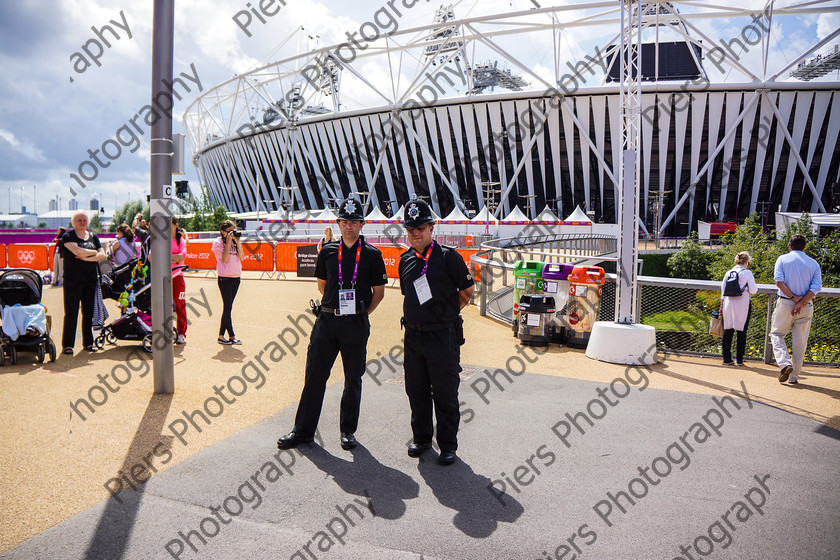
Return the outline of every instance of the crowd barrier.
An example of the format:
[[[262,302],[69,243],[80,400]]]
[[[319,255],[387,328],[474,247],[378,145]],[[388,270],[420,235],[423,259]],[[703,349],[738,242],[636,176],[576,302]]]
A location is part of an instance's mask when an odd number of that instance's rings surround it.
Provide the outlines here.
[[[243,244],[242,269],[248,271],[271,272],[297,272],[297,249],[302,246],[311,246],[315,243],[273,242],[245,242]],[[53,270],[54,244],[34,244],[20,244],[0,245],[0,268],[26,268],[41,271]],[[204,241],[189,241],[187,248],[187,257],[185,262],[192,270],[216,270],[216,259],[211,249],[213,243]],[[391,245],[376,245],[382,253],[389,279],[398,278],[399,257],[405,249]],[[458,249],[469,269],[470,258],[479,249]],[[480,271],[476,270],[477,277]]]

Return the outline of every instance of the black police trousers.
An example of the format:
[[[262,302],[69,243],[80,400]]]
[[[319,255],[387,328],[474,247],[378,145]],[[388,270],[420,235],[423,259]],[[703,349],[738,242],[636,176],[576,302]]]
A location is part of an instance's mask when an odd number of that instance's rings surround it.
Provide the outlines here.
[[[460,380],[460,346],[455,326],[427,332],[422,332],[407,326],[405,333],[405,354],[404,358],[405,386],[411,410],[411,425],[414,442],[420,444],[431,443],[434,432],[432,414],[433,404],[437,428],[437,442],[441,451],[457,451],[457,434],[460,418],[458,391]]]
[[[322,312],[318,317],[313,328],[308,346],[304,386],[296,415],[294,431],[304,437],[313,436],[317,427],[322,407],[327,381],[339,352],[342,357],[345,379],[340,408],[340,433],[355,433],[358,425],[361,397],[362,379],[366,366],[366,346],[370,331],[370,324],[367,314],[359,314],[344,316],[336,316],[330,313]]]

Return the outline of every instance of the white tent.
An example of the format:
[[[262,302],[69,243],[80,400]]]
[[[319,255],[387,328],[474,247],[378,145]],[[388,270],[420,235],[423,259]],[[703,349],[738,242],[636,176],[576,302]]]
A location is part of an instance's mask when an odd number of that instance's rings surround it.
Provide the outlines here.
[[[563,222],[578,222],[584,224],[590,224],[592,223],[588,216],[581,210],[579,206],[576,206],[574,211]]]
[[[507,222],[523,222],[521,221],[529,222],[530,220],[519,208],[518,206],[514,206],[513,210],[502,220],[502,223]]]
[[[404,218],[404,207],[400,207],[400,208],[397,213],[396,213],[389,219],[392,221],[402,221]]]
[[[377,221],[388,220],[387,216],[383,214],[377,205],[365,218],[366,221]]]
[[[314,218],[320,221],[336,221],[337,217],[330,208],[326,208]]]
[[[840,227],[840,214],[834,213],[809,213],[809,217],[813,226],[814,232],[819,235],[820,233],[820,228],[835,228]],[[782,212],[775,212],[777,235],[783,235],[787,228],[801,218],[802,213]]]
[[[443,217],[443,221],[469,221],[469,218],[456,206],[449,215],[444,218]]]
[[[486,205],[481,209],[471,221],[474,222],[483,222],[496,220],[490,213]]]
[[[541,213],[537,216],[535,221],[554,222],[560,221],[559,217],[557,216],[546,206]]]

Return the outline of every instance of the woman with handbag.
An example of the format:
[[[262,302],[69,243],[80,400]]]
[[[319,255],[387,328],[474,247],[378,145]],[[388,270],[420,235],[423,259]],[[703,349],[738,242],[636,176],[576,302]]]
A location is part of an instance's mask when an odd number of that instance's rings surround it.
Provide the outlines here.
[[[748,268],[751,257],[748,252],[741,252],[736,255],[734,265],[724,276],[721,286],[721,316],[723,323],[722,352],[724,365],[736,365],[743,366],[746,347],[746,335],[751,313],[750,295],[757,292],[757,287],[753,274]],[[737,330],[736,345],[736,362],[732,361],[731,348],[733,335]]]

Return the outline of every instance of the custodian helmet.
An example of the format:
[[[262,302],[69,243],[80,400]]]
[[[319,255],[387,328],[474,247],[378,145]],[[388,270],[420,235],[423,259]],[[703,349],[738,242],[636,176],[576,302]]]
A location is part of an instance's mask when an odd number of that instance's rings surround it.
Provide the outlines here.
[[[413,228],[418,227],[435,222],[431,209],[427,203],[421,200],[411,200],[404,206],[404,226]]]
[[[364,221],[364,217],[362,205],[356,200],[352,198],[348,198],[343,201],[339,207],[338,220],[357,221]]]

